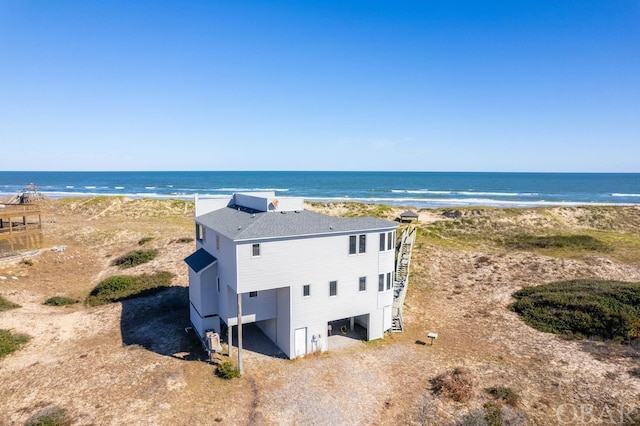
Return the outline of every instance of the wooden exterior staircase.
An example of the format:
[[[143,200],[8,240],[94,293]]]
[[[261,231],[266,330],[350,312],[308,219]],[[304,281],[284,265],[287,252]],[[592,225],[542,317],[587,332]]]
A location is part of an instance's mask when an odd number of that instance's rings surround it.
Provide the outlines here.
[[[402,233],[398,249],[396,260],[396,268],[394,280],[394,299],[392,309],[392,332],[402,332],[404,327],[402,316],[402,310],[409,280],[410,263],[412,250],[416,237],[416,227],[406,227]]]

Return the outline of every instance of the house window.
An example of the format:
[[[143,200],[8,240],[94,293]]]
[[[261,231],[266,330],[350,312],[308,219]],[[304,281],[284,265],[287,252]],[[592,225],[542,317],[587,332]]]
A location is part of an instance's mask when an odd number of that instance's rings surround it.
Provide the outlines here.
[[[252,247],[252,257],[259,257],[260,255],[260,244],[253,244]]]
[[[387,249],[390,250],[393,248],[393,232],[389,232],[388,235]]]
[[[380,233],[380,242],[379,251],[385,251],[386,244],[385,241],[385,233]]]
[[[249,293],[249,297],[252,298],[256,297],[258,296],[258,292],[256,291],[250,291]]]
[[[216,278],[217,288],[217,292],[220,293],[220,281],[219,277]]]
[[[304,285],[303,286],[303,297],[309,297],[310,295],[310,285],[308,284]]]
[[[380,292],[384,291],[384,274],[379,274],[379,292]]]
[[[218,234],[216,234],[216,250],[220,251],[220,235]]]
[[[354,236],[349,236],[349,254],[355,254],[356,252],[356,246],[357,242],[355,234]]]
[[[359,291],[362,292],[366,291],[366,277],[360,277],[359,280]]]
[[[205,239],[205,229],[202,225],[198,224],[196,224],[196,239],[201,242],[203,242]]]
[[[387,279],[386,289],[389,290],[391,289],[391,274],[389,271],[387,274],[386,280]]]
[[[336,296],[337,294],[337,281],[330,281],[329,286],[329,296]]]
[[[367,235],[363,234],[358,236],[354,235],[349,237],[349,253],[350,255],[358,253],[361,254],[366,252],[366,236]]]

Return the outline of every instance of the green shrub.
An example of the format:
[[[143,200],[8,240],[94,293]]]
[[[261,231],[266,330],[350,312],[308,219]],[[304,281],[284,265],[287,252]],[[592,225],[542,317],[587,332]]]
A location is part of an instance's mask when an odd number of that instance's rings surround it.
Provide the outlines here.
[[[194,238],[188,237],[183,237],[176,240],[174,241],[177,243],[190,243],[194,241]]]
[[[21,334],[15,334],[8,330],[4,329],[0,329],[0,359],[10,354],[19,349],[19,348],[30,340],[29,336]]]
[[[510,248],[526,250],[535,249],[572,249],[593,251],[606,252],[611,251],[610,247],[598,239],[588,235],[558,235],[544,236],[518,235],[507,241],[506,246]]]
[[[484,419],[488,426],[503,426],[503,415],[501,407],[491,402],[486,402],[488,403],[483,404],[484,414]]]
[[[117,258],[112,261],[112,265],[120,267],[122,269],[134,267],[148,262],[154,259],[158,255],[158,251],[154,249],[150,250],[140,250],[132,251],[124,255]]]
[[[634,326],[640,319],[640,283],[634,283],[584,279],[558,282],[532,287],[525,287],[513,294],[517,301],[510,306],[529,325],[542,331],[558,334],[573,338],[581,338],[595,336],[606,339],[620,340],[633,338]]]
[[[174,275],[170,272],[163,271],[152,274],[144,274],[136,276],[112,276],[100,282],[90,293],[86,300],[86,304],[90,306],[96,306],[152,294],[166,288],[171,286],[171,281]]]
[[[500,386],[492,387],[487,389],[487,392],[495,398],[501,400],[507,404],[515,407],[518,403],[520,399],[519,395],[512,389],[508,387]]]
[[[56,306],[64,306],[73,304],[78,303],[78,300],[66,297],[60,296],[53,296],[55,297],[48,298],[44,303],[45,305]]]
[[[34,416],[26,422],[25,426],[67,426],[72,423],[67,414],[66,410],[62,409],[58,407],[53,407],[44,410]]]
[[[234,365],[234,364],[228,361],[226,361],[219,365],[216,371],[217,375],[222,378],[228,380],[235,378],[240,377],[240,373],[238,369]]]
[[[138,241],[138,245],[142,246],[143,245],[153,240],[153,237],[144,237]]]
[[[21,306],[7,300],[1,296],[0,297],[0,312],[18,308],[22,307]]]

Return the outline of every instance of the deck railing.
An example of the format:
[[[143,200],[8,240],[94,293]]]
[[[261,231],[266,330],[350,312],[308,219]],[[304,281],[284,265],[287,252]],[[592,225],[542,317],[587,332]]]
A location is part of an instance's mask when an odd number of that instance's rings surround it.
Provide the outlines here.
[[[11,215],[17,214],[16,215],[28,213],[34,213],[40,211],[40,207],[36,205],[22,204],[16,205],[18,204],[0,204],[0,215],[6,216]]]

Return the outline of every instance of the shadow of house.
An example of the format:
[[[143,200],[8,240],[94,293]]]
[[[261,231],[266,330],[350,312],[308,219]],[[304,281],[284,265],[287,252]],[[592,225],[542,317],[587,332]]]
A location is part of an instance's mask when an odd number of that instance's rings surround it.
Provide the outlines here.
[[[208,360],[208,357],[194,333],[190,332],[188,287],[173,286],[151,295],[122,300],[121,329],[122,340],[124,346],[137,345],[159,354],[186,360]]]
[[[262,331],[255,323],[249,323],[247,324],[243,324],[243,349],[252,352],[275,358],[289,359]],[[237,357],[237,346],[238,348],[237,332],[233,336],[234,357]]]

